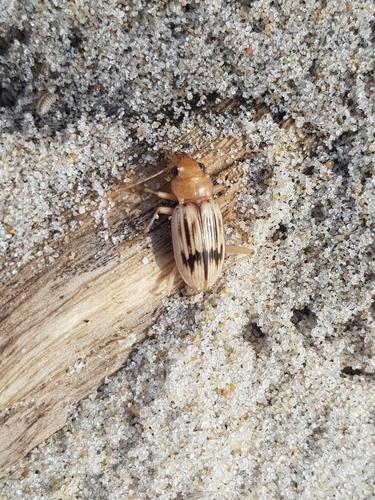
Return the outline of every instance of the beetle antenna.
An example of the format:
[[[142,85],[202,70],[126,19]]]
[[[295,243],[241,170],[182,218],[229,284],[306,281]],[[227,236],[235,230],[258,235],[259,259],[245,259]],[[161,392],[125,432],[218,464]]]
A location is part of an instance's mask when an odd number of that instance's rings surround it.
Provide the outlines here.
[[[146,182],[158,176],[167,170],[168,170],[169,167],[167,167],[163,169],[154,174],[135,183],[126,186],[126,189],[130,189]],[[124,183],[127,184],[127,182]]]

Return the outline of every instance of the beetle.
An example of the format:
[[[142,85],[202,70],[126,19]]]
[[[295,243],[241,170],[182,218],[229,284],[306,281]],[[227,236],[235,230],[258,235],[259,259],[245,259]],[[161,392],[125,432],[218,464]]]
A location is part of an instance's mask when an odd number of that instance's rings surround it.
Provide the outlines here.
[[[36,109],[37,113],[41,116],[42,116],[49,112],[56,100],[57,99],[55,94],[53,93],[47,92],[42,95],[38,101]]]
[[[154,194],[160,198],[178,202],[176,208],[161,206],[157,208],[150,222],[142,232],[148,233],[152,225],[159,214],[172,215],[171,225],[174,256],[176,265],[169,279],[168,296],[170,294],[177,269],[185,282],[195,293],[204,292],[211,288],[217,280],[223,269],[226,252],[253,255],[253,251],[245,247],[225,245],[224,237],[223,220],[220,206],[228,200],[233,198],[232,195],[224,196],[214,199],[214,194],[223,188],[219,186],[214,187],[209,175],[205,173],[205,166],[186,153],[176,153],[172,156],[171,181],[171,192],[157,191],[144,187],[144,191]],[[155,176],[151,176],[147,180]]]

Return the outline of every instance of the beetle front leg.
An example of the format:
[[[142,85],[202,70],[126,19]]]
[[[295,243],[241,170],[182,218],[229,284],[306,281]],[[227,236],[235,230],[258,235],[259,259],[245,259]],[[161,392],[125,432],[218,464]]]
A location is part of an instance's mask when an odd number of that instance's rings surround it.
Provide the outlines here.
[[[151,228],[152,225],[158,216],[159,214],[172,215],[173,215],[174,208],[172,207],[164,207],[162,206],[157,208],[150,222],[143,231],[143,234],[147,234]]]
[[[145,187],[143,190],[145,192],[151,193],[159,197],[159,198],[166,199],[172,201],[178,201],[177,197],[174,194],[162,191],[154,191],[150,189]]]

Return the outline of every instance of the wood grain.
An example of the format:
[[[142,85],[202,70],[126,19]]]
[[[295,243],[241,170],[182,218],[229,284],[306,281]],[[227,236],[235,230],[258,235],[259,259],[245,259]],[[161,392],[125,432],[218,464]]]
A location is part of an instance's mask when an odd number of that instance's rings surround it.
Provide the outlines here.
[[[116,205],[109,214],[109,240],[98,239],[94,220],[87,213],[77,218],[84,223],[62,243],[49,242],[60,254],[59,258],[47,264],[34,260],[20,269],[19,273],[3,286],[0,298],[0,378],[1,382],[0,405],[0,475],[4,476],[12,464],[65,424],[69,407],[99,386],[103,379],[118,370],[125,361],[134,344],[143,339],[158,313],[166,286],[165,280],[173,264],[169,223],[161,218],[151,232],[152,247],[141,232],[160,200],[152,196],[132,194],[126,206],[129,212],[127,216],[123,199],[126,193],[124,183],[119,183],[110,195]],[[217,155],[217,147],[225,153],[236,147],[243,153],[245,147],[241,139],[227,139],[201,158],[208,168],[208,173],[216,175],[226,167],[226,157]],[[111,236],[126,231],[129,236],[126,242],[116,247],[111,242]],[[149,264],[141,262],[146,256]]]

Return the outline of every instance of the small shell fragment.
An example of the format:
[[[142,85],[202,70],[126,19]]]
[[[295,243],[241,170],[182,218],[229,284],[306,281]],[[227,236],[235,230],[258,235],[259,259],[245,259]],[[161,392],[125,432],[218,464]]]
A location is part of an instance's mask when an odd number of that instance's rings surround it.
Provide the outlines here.
[[[36,110],[39,115],[42,116],[49,112],[56,100],[56,94],[47,92],[42,95],[39,100],[37,104]]]

